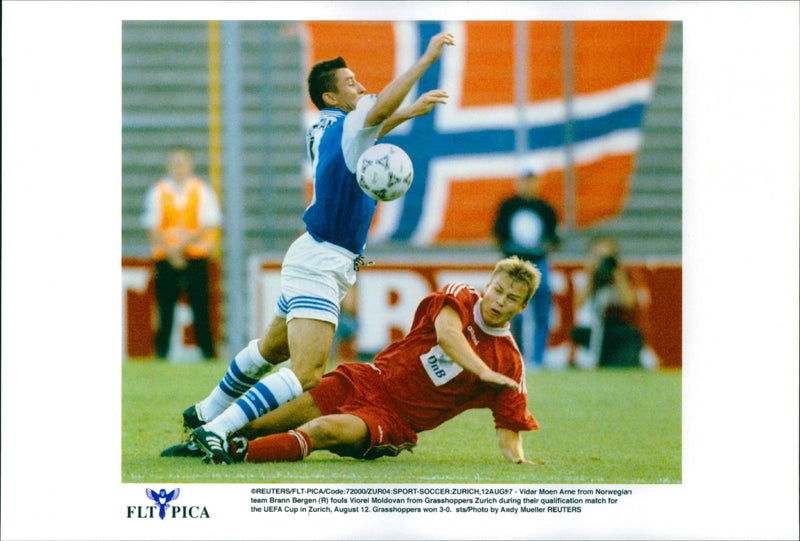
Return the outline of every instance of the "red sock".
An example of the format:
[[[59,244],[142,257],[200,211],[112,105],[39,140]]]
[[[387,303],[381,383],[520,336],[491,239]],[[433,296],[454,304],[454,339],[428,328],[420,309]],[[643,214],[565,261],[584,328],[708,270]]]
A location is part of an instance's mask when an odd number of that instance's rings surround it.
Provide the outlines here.
[[[312,449],[311,441],[306,433],[292,430],[288,432],[266,436],[250,441],[245,459],[246,462],[300,461],[308,455]]]

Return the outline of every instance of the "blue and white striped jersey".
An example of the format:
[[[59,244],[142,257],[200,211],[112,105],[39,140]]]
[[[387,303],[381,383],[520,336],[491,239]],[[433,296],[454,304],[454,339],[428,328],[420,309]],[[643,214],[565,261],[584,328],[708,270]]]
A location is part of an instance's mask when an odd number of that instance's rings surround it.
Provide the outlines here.
[[[306,135],[307,150],[314,174],[314,189],[312,201],[305,211],[303,217],[308,232],[315,240],[326,241],[358,254],[362,252],[366,244],[368,230],[376,207],[376,201],[368,197],[357,184],[355,172],[357,161],[361,154],[376,142],[381,125],[364,128],[365,118],[377,99],[377,95],[366,95],[357,101],[356,109],[347,114],[339,109],[322,109],[319,121],[309,129]]]

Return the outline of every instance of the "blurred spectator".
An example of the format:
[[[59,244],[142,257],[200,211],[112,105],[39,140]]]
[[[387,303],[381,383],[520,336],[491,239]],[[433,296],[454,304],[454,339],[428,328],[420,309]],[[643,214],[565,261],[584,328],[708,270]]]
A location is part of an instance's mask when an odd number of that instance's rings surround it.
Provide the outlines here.
[[[560,240],[557,234],[557,218],[554,209],[548,204],[537,197],[541,183],[538,175],[533,169],[524,169],[518,180],[516,195],[504,201],[499,208],[495,223],[495,236],[505,257],[515,255],[536,265],[542,274],[541,283],[528,307],[525,311],[514,318],[511,323],[512,331],[526,364],[536,367],[542,367],[548,337],[551,302],[551,291],[549,285],[547,255],[559,247]],[[533,328],[532,337],[530,332],[531,324]]]
[[[208,261],[216,246],[221,218],[219,202],[210,186],[194,175],[193,155],[190,149],[177,145],[167,152],[167,176],[152,186],[146,195],[142,223],[150,232],[152,256],[155,261],[155,290],[159,316],[159,323],[155,338],[155,347],[157,359],[164,360],[168,356],[175,308],[181,289],[187,291],[193,315],[193,325],[197,342],[205,359],[215,359],[216,353],[209,318],[209,294]]]
[[[612,238],[602,236],[594,238],[590,245],[586,270],[588,280],[586,286],[577,296],[576,326],[571,330],[571,337],[576,346],[574,363],[581,368],[606,367],[633,367],[653,364],[652,352],[646,348],[637,325],[637,296],[632,281],[620,262],[618,245]]]

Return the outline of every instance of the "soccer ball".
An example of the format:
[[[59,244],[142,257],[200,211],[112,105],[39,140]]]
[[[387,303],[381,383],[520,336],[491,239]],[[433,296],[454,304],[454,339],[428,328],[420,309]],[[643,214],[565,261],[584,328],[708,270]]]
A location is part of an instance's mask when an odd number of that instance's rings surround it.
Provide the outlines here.
[[[395,145],[383,143],[373,146],[364,152],[358,160],[356,168],[356,176],[359,186],[369,197],[381,201],[392,201],[404,195],[410,187],[413,180],[413,166],[410,158],[405,151]]]

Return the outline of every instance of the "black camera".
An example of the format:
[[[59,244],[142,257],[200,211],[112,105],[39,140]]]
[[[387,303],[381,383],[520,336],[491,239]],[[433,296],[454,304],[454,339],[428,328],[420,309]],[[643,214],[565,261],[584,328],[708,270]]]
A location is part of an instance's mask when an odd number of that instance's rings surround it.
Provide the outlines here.
[[[599,262],[593,276],[593,284],[595,289],[610,285],[613,283],[613,274],[618,265],[618,259],[614,256],[605,256]]]

